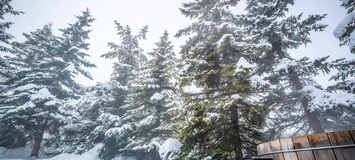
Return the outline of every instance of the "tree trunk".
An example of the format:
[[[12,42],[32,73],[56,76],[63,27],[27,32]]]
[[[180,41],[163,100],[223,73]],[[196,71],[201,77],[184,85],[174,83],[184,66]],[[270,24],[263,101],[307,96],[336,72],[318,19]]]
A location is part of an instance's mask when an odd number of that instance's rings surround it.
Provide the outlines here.
[[[39,152],[43,138],[43,136],[46,126],[47,120],[45,119],[43,123],[38,130],[37,135],[36,135],[34,144],[33,149],[31,153],[30,157],[35,156],[33,157],[38,157],[39,153]]]
[[[302,99],[302,106],[304,110],[308,120],[310,128],[314,131],[314,134],[319,133],[325,133],[325,132],[320,121],[316,115],[317,115],[316,112],[310,112],[310,110],[308,108],[308,101],[304,96]]]
[[[310,127],[314,132],[315,133],[323,133],[325,132],[323,128],[323,126],[320,121],[318,117],[316,112],[310,112],[309,108],[308,107],[308,101],[306,97],[301,97],[301,104],[307,119]],[[303,87],[300,81],[299,77],[296,73],[292,73],[294,74],[291,74],[289,78],[290,78],[291,84],[296,90],[302,90],[303,88]]]
[[[233,137],[234,149],[236,160],[243,160],[242,146],[241,144],[240,133],[239,126],[239,122],[238,118],[239,118],[237,106],[236,105],[232,105],[231,108],[231,117],[232,131]]]

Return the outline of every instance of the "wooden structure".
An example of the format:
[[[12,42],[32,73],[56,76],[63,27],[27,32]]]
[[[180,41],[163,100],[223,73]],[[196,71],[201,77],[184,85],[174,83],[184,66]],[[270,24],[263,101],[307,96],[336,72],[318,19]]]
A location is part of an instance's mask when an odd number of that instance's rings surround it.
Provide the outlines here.
[[[260,144],[257,149],[259,157],[264,158],[273,158],[273,160],[355,160],[355,130],[351,130],[347,131],[344,131],[325,133],[309,135],[289,138],[268,142]]]

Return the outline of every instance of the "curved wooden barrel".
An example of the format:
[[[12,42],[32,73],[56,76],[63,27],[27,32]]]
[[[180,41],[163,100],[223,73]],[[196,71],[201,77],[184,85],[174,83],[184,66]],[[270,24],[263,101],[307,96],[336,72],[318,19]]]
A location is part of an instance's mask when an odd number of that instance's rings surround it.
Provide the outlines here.
[[[260,158],[272,158],[275,160],[351,160],[355,159],[355,130],[350,130],[346,131],[333,132],[317,134],[295,137],[278,140],[264,143],[260,144],[257,149]]]

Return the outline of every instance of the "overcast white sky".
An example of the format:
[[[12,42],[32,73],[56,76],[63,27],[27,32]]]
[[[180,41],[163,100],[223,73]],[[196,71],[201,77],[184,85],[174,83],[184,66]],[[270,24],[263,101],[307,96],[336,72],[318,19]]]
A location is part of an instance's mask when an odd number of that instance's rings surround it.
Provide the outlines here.
[[[187,26],[192,22],[180,13],[179,8],[183,2],[188,2],[194,0],[13,0],[12,6],[16,10],[27,12],[25,14],[17,16],[5,16],[5,20],[15,22],[15,23],[8,32],[15,36],[17,41],[23,41],[26,39],[21,35],[43,27],[46,23],[53,22],[54,33],[59,36],[60,32],[56,29],[67,27],[67,23],[72,23],[76,21],[75,15],[80,15],[80,11],[84,10],[88,7],[91,11],[94,18],[96,18],[91,28],[93,30],[90,35],[90,50],[87,52],[92,56],[88,60],[96,64],[98,68],[88,69],[94,77],[94,81],[81,77],[76,80],[85,85],[92,85],[99,81],[108,81],[112,70],[112,63],[115,60],[107,60],[99,57],[100,55],[108,52],[107,43],[110,42],[120,43],[120,39],[114,27],[114,19],[124,25],[128,25],[132,28],[133,34],[138,33],[140,28],[145,25],[149,25],[149,31],[147,35],[147,40],[140,41],[140,45],[146,52],[150,52],[155,46],[154,43],[158,41],[164,30],[167,29],[170,34],[170,39],[173,43],[175,52],[179,53],[179,46],[183,44],[185,40],[182,38],[178,39],[172,37],[178,30]],[[339,47],[339,41],[332,35],[332,31],[346,14],[346,10],[340,7],[341,2],[337,0],[297,0],[295,6],[290,7],[290,14],[296,14],[303,12],[305,17],[310,14],[320,14],[327,13],[328,15],[322,23],[330,25],[324,32],[312,33],[311,36],[313,43],[291,52],[295,58],[300,58],[304,56],[310,56],[312,59],[328,55],[333,59],[343,57],[354,58],[347,47]],[[329,84],[326,77],[322,76],[315,79],[325,86]],[[245,5],[241,4],[239,7],[232,9],[236,14],[242,12]]]

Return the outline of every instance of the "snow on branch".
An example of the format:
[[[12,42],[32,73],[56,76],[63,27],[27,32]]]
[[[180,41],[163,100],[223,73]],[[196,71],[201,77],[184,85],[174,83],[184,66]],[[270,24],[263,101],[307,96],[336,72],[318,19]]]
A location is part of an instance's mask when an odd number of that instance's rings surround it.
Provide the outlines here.
[[[170,139],[167,139],[164,143],[159,149],[159,153],[160,157],[162,157],[164,159],[174,159],[178,157],[173,153],[177,153],[179,152],[181,147],[182,147],[182,144],[177,140],[169,138]]]
[[[309,103],[312,107],[311,106],[311,110],[318,109],[324,110],[331,109],[340,105],[346,106],[350,107],[350,106],[354,107],[355,101],[355,96],[354,94],[340,93],[330,93],[324,90],[319,89],[313,86],[307,86],[302,89],[302,91],[306,93],[310,98],[311,99]]]
[[[52,95],[47,88],[42,88],[42,89],[37,92],[37,93],[31,96],[31,100],[33,100],[40,99],[38,100],[51,99],[56,97]]]

